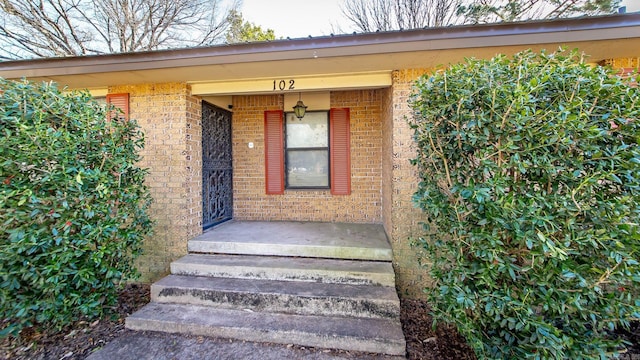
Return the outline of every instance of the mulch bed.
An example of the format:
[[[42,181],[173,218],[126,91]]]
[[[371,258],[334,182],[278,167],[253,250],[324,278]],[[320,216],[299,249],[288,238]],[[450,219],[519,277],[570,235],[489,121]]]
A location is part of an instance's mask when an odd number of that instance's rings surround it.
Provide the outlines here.
[[[457,359],[461,360],[472,359],[476,359],[475,355],[464,339],[460,336],[455,328],[442,324],[438,324],[435,330],[432,327],[432,318],[429,314],[431,310],[425,301],[403,299],[401,302],[401,320],[407,344],[407,354],[409,359],[422,359],[427,360],[434,359]]]
[[[48,359],[83,359],[115,338],[131,330],[124,329],[124,318],[149,302],[149,285],[129,284],[119,295],[119,301],[112,317],[93,322],[80,321],[59,331],[40,332],[33,329],[25,329],[20,339],[8,338],[0,340],[0,359],[27,359],[31,360]],[[413,300],[401,300],[401,320],[407,343],[407,359],[458,359],[463,360],[476,358],[471,349],[453,327],[442,324],[433,329],[429,306],[423,301]],[[628,353],[622,355],[620,359],[638,359],[640,352],[640,323],[634,323],[630,331],[619,331],[620,335],[633,345],[628,348]],[[350,352],[336,352],[336,354],[350,358],[362,358],[362,354]]]
[[[619,359],[626,360],[636,360],[640,359],[640,320],[635,322],[631,323],[629,330],[619,329],[617,330],[616,335],[631,344],[627,347],[627,352],[621,355]]]
[[[117,306],[111,317],[92,322],[81,321],[66,327],[60,331],[50,331],[40,332],[34,329],[27,329],[23,330],[20,338],[7,338],[0,341],[0,359],[38,360],[43,359],[63,359],[67,360],[84,359],[97,349],[101,348],[107,343],[126,331],[124,321],[127,316],[149,302],[150,289],[149,285],[129,284],[119,293]]]

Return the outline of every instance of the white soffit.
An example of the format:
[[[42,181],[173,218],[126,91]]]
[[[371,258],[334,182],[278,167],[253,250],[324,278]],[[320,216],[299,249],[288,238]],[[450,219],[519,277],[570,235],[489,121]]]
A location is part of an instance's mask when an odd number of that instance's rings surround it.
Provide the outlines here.
[[[101,98],[105,97],[108,93],[108,88],[99,88],[83,89],[79,88],[77,89],[66,89],[62,92],[67,94],[76,91],[88,91],[93,98]]]
[[[232,96],[203,96],[202,99],[207,102],[211,104],[221,108],[228,111],[232,111],[232,105],[233,103]]]
[[[100,88],[98,89],[88,89],[89,93],[94,97],[106,97],[106,96],[108,93],[108,89],[106,88]]]
[[[327,90],[340,90],[364,88],[381,88],[391,86],[392,82],[391,74],[391,70],[387,71],[367,73],[298,76],[271,78],[247,79],[232,81],[196,82],[191,82],[192,94],[205,96],[210,95],[261,94],[276,94],[292,92],[301,92]]]
[[[307,106],[307,111],[324,110],[330,110],[330,91],[325,92],[316,92],[294,93],[288,93],[284,94],[284,109],[288,112],[292,111],[294,106],[296,106],[298,100],[302,100],[305,106]]]

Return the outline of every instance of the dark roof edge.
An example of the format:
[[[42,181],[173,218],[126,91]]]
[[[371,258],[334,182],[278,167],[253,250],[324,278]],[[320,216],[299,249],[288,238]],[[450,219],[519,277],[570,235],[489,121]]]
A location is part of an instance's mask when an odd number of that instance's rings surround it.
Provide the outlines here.
[[[95,65],[104,70],[116,65],[121,70],[164,68],[159,62],[170,62],[174,67],[176,61],[188,66],[193,65],[206,58],[229,56],[237,61],[237,56],[242,56],[246,62],[272,60],[272,57],[264,57],[263,54],[309,50],[319,51],[324,49],[353,48],[370,45],[399,44],[415,42],[522,35],[528,35],[596,30],[635,28],[629,33],[616,33],[619,38],[640,38],[640,12],[623,14],[565,19],[527,21],[523,22],[456,26],[396,31],[313,37],[296,39],[191,48],[174,49],[143,52],[58,58],[49,58],[0,62],[0,72],[9,71],[39,69],[40,76],[48,69],[58,74],[54,69],[65,68],[86,69],[78,73],[90,72]]]

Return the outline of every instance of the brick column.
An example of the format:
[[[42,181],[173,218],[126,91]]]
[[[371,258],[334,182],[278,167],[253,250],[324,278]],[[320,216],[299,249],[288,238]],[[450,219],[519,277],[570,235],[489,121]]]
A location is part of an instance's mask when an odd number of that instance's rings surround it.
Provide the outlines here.
[[[109,93],[130,93],[130,117],[138,121],[145,135],[145,148],[142,152],[141,166],[150,169],[146,180],[154,200],[150,210],[152,219],[156,222],[153,235],[146,239],[144,245],[144,253],[138,260],[136,265],[142,276],[141,281],[153,281],[168,273],[170,262],[187,253],[187,241],[201,233],[202,223],[201,128],[201,102],[199,98],[192,96],[190,88],[187,84],[177,83],[164,83],[111,87]]]
[[[401,296],[412,297],[421,297],[423,287],[430,285],[427,270],[419,265],[417,253],[421,249],[411,246],[411,239],[419,237],[423,232],[420,223],[424,218],[420,210],[414,207],[411,199],[417,188],[418,176],[415,167],[411,165],[409,160],[415,157],[416,151],[413,139],[413,133],[408,124],[407,119],[411,113],[408,102],[412,89],[413,81],[423,74],[428,73],[427,69],[411,69],[407,70],[395,71],[392,76],[393,84],[383,98],[383,133],[385,134],[383,142],[383,172],[384,176],[383,187],[383,202],[384,224],[393,249],[393,263],[396,274],[396,283]]]

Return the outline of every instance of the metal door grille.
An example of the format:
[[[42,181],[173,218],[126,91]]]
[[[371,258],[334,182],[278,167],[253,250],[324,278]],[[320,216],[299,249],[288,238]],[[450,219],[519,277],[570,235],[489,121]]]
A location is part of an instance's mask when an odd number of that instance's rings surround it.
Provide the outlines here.
[[[203,102],[202,117],[202,138],[203,164],[202,168],[203,180],[203,228],[207,228],[231,219],[233,214],[232,165],[231,113],[207,103]]]

